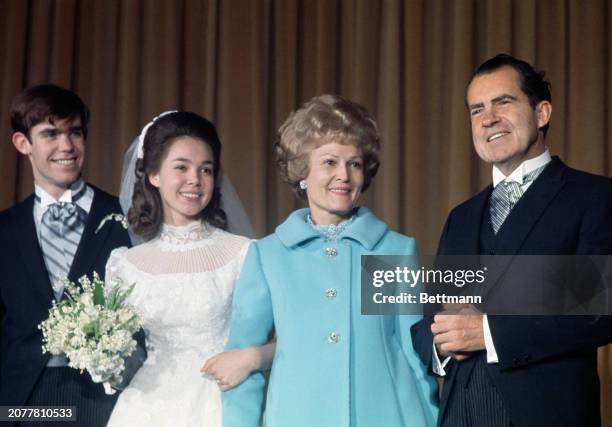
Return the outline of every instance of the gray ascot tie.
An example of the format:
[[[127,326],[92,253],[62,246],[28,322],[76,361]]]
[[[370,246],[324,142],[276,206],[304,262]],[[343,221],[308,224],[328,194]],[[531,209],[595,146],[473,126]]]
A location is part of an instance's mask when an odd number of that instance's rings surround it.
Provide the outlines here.
[[[60,301],[64,288],[56,286],[57,280],[68,276],[87,218],[87,213],[75,203],[85,192],[87,187],[84,185],[73,197],[73,202],[59,202],[49,205],[42,217],[40,233],[40,241],[44,259],[54,291],[55,298]]]
[[[492,227],[495,235],[497,234],[502,225],[505,221],[512,209],[523,195],[522,186],[534,181],[544,169],[546,164],[524,176],[522,185],[517,182],[509,180],[505,180],[499,183],[494,189],[491,195],[490,202],[490,215]]]

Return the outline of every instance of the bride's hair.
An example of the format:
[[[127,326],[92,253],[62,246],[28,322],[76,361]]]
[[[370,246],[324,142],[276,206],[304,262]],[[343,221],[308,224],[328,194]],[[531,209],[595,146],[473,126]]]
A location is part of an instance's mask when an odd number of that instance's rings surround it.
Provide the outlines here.
[[[213,226],[223,229],[227,228],[226,214],[221,207],[221,196],[218,179],[220,167],[221,144],[213,124],[197,114],[189,112],[175,112],[156,119],[146,133],[144,140],[143,153],[143,158],[137,161],[135,170],[136,178],[131,206],[128,213],[128,220],[134,232],[146,240],[150,240],[158,234],[163,220],[163,207],[159,190],[149,182],[148,176],[159,172],[162,162],[167,155],[170,147],[177,138],[184,137],[190,137],[201,140],[210,146],[213,154],[215,184],[212,198],[201,213],[202,219]]]

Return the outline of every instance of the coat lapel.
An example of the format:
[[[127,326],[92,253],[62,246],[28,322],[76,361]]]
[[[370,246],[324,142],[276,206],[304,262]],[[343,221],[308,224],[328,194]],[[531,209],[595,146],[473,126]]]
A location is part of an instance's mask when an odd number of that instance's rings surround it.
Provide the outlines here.
[[[505,255],[500,257],[495,257],[489,261],[488,285],[483,293],[483,297],[496,285],[503,273],[507,270],[514,255],[520,254],[521,249],[530,233],[543,215],[546,209],[561,190],[565,184],[562,177],[565,166],[559,159],[555,157],[520,199],[502,226],[498,235],[497,255]]]
[[[88,217],[70,270],[69,277],[72,281],[76,280],[89,271],[95,262],[99,254],[102,250],[112,228],[110,223],[103,227],[96,233],[96,230],[105,216],[112,210],[108,203],[101,197],[98,191],[94,189],[95,193]],[[97,273],[103,274],[102,271]]]
[[[493,188],[490,184],[485,190],[481,191],[473,201],[474,205],[468,209],[469,213],[475,212],[480,214],[468,216],[467,221],[465,247],[461,248],[460,254],[477,254],[480,250],[480,229],[482,222],[483,215],[488,215],[488,201]]]
[[[455,209],[450,215],[443,233],[438,249],[438,255],[474,255],[479,253],[480,225],[481,227],[482,216],[488,213],[488,201],[492,188],[491,184],[477,195],[459,208]]]
[[[27,273],[30,278],[30,283],[50,301],[54,298],[49,276],[40,246],[33,216],[33,210],[34,196],[32,195],[22,203],[15,212],[14,220],[16,225],[13,230],[14,234],[14,240],[27,268]]]
[[[565,184],[561,179],[559,165],[560,161],[554,162],[552,160],[550,166],[544,170],[520,199],[510,214],[500,230],[498,235],[499,243],[496,250],[500,254],[514,255],[518,253],[529,234],[533,228],[542,216],[545,210],[561,190]]]

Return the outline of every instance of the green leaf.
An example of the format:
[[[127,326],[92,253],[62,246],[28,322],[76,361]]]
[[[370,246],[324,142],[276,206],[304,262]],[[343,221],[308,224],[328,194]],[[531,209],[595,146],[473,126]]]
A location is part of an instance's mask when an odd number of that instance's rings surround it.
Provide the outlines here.
[[[82,327],[82,329],[86,336],[90,337],[95,336],[96,328],[95,321],[94,323],[93,321],[86,324]]]
[[[94,336],[97,340],[100,336],[100,321],[99,319],[95,319],[97,320],[93,322],[94,324]]]
[[[94,305],[98,305],[103,306],[105,305],[105,298],[104,293],[103,282],[99,280],[96,280],[94,284],[93,301]]]
[[[131,293],[133,291],[135,284],[132,284],[127,290],[123,290],[117,285],[113,286],[108,293],[107,304],[107,308],[113,311],[115,311],[122,306],[127,298]]]

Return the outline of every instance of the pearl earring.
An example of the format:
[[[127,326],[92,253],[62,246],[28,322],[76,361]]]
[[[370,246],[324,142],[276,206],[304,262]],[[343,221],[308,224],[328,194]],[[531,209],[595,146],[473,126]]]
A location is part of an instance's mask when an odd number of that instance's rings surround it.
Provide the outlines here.
[[[307,184],[305,180],[301,180],[300,179],[299,184],[300,189],[305,190],[307,189]]]

